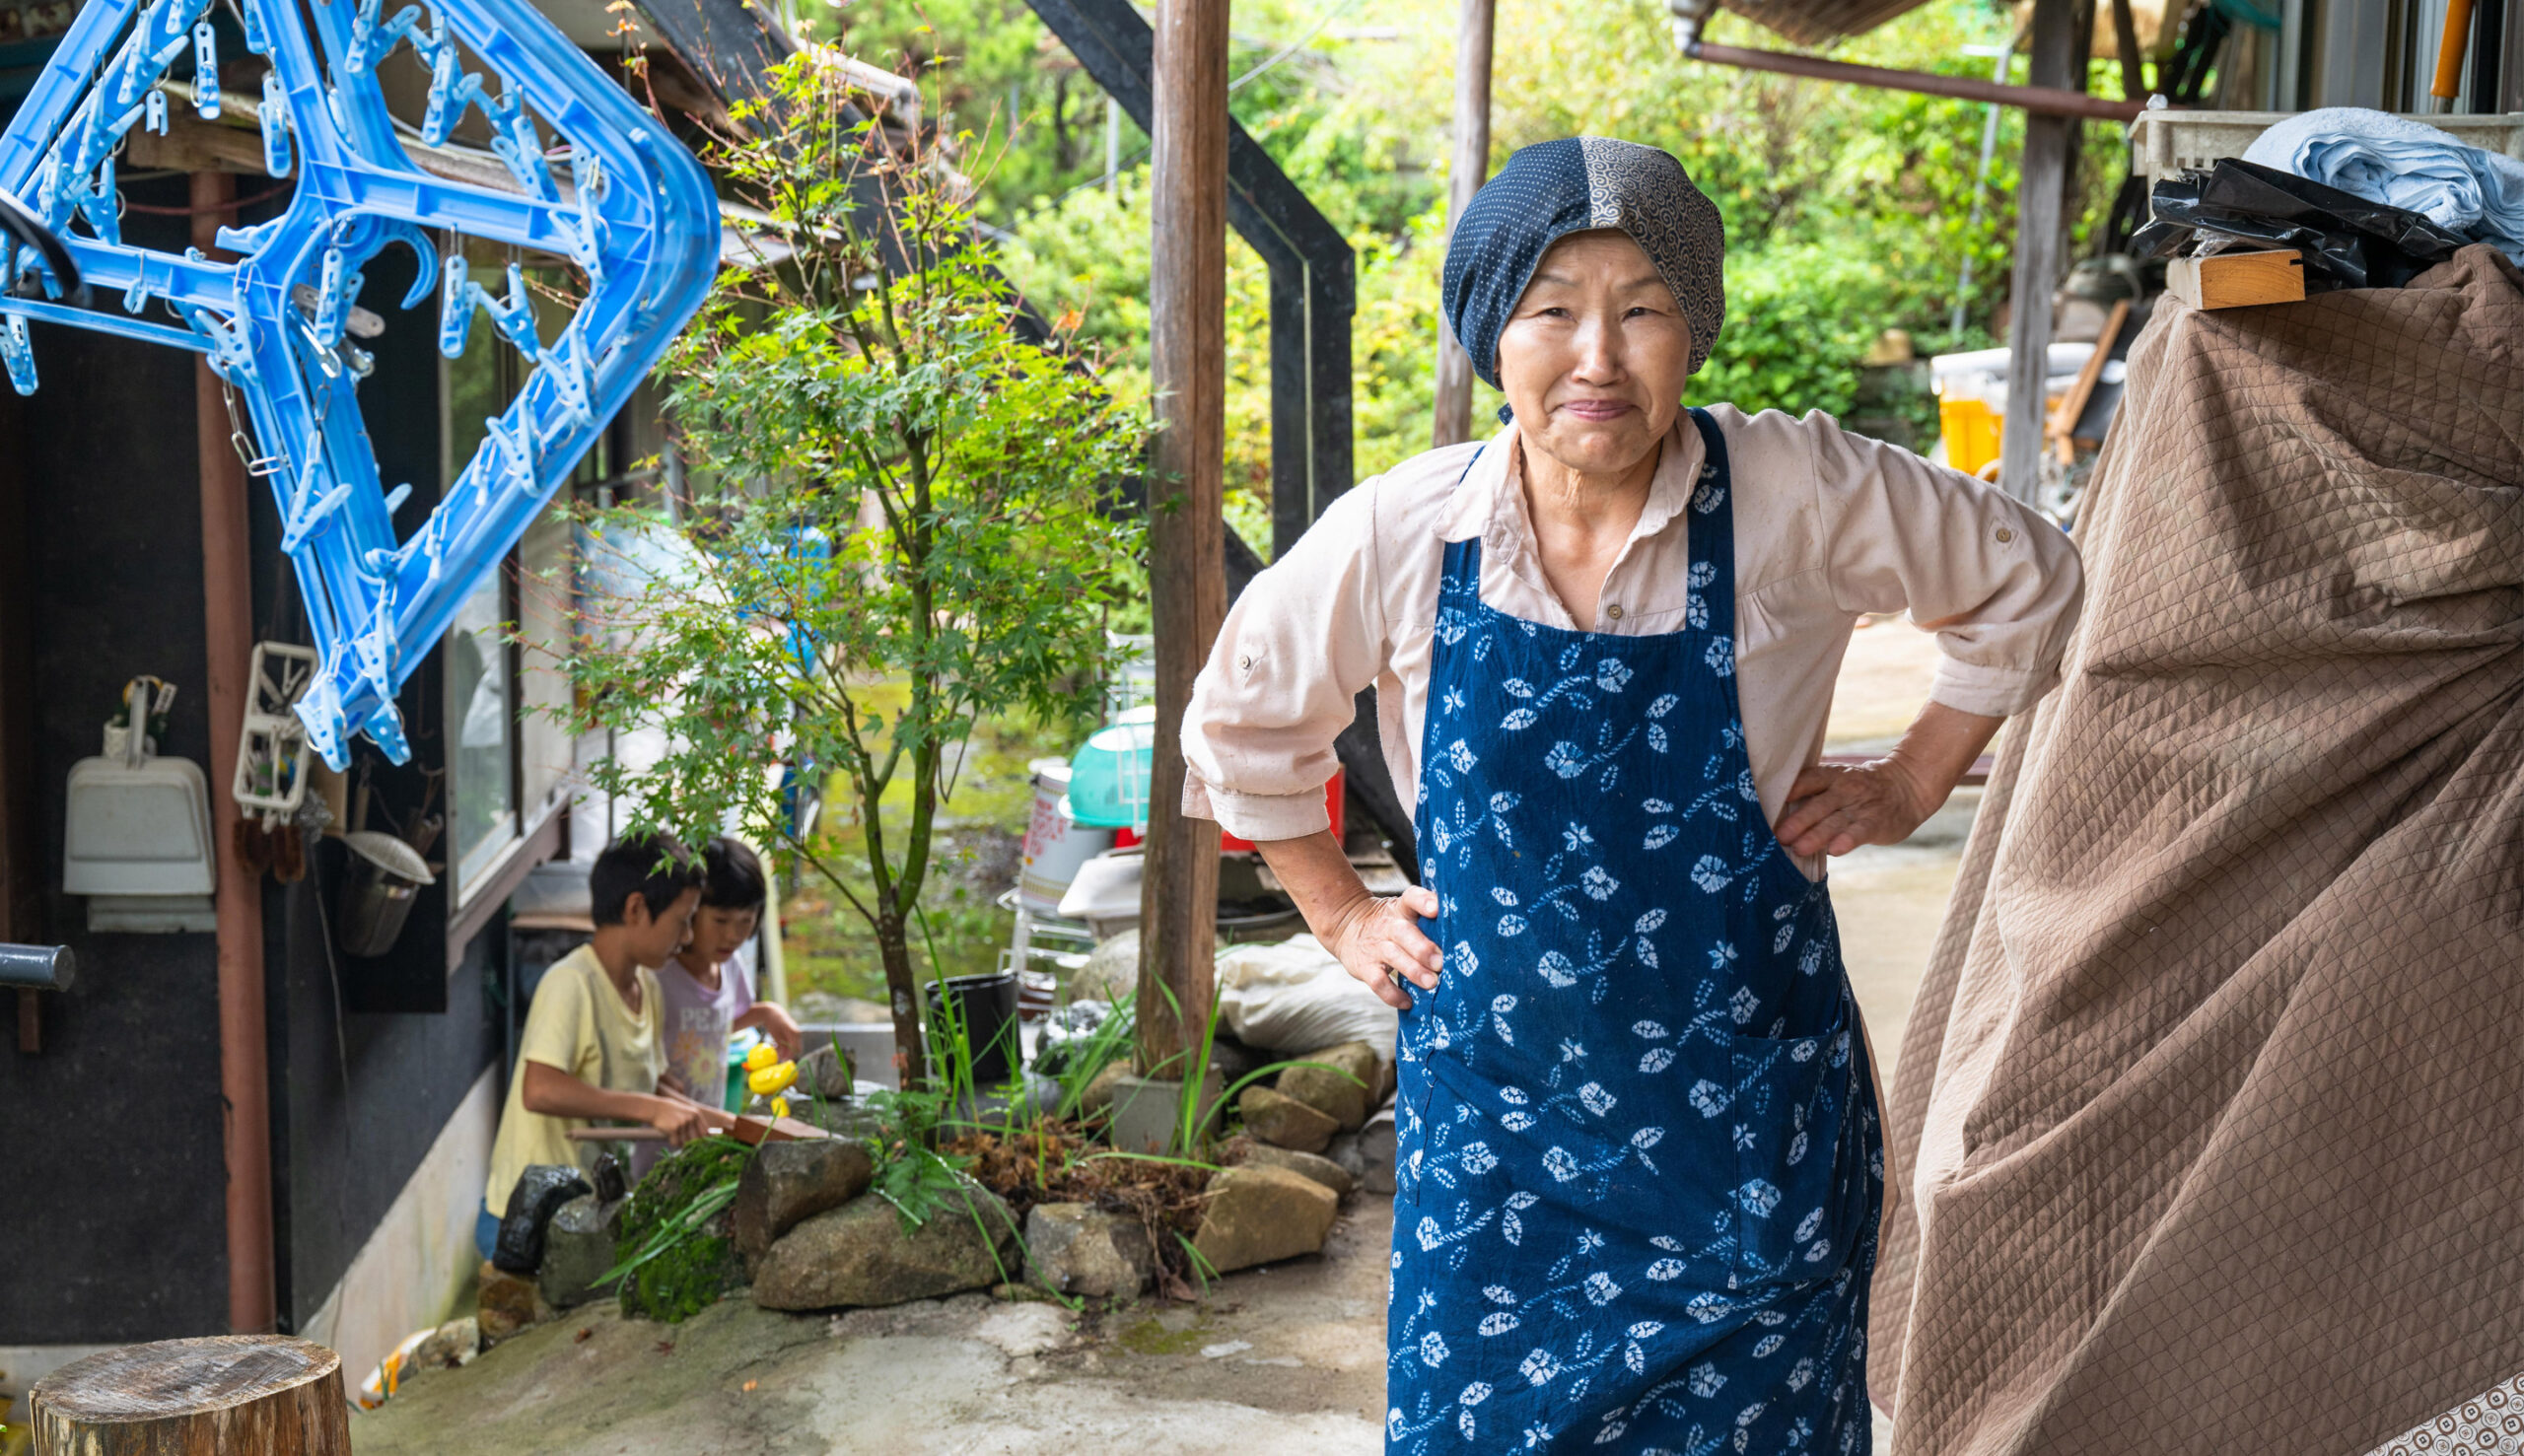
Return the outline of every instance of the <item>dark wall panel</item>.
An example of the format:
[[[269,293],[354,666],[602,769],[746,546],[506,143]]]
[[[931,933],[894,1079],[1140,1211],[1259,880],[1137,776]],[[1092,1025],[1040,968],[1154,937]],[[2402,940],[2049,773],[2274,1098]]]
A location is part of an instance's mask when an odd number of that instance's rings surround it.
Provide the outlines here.
[[[128,676],[155,672],[180,687],[163,751],[209,766],[191,354],[39,323],[33,327],[41,390],[12,411],[16,425],[0,446],[18,456],[25,557],[31,574],[33,782],[41,917],[56,940],[74,947],[82,971],[71,993],[46,998],[43,1052],[0,1055],[0,1133],[13,1176],[0,1180],[0,1225],[13,1256],[0,1285],[0,1344],[107,1343],[225,1332],[227,1297],[215,938],[208,935],[89,935],[83,901],[60,894],[66,777],[75,760],[100,752],[100,730]],[[132,216],[126,236],[180,248],[181,221]],[[181,203],[183,182],[135,186],[136,201]]]

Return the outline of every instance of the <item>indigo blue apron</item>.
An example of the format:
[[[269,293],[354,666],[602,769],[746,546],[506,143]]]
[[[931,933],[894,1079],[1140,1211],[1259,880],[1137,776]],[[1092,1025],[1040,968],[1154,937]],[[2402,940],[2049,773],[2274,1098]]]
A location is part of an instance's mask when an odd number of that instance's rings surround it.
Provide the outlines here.
[[[1711,419],[1693,410],[1708,455],[1689,513],[1690,593],[1681,629],[1639,638],[1562,630],[1509,617],[1479,601],[1480,539],[1446,546],[1425,723],[1417,826],[1424,873],[1441,906],[1430,933],[1445,953],[1440,984],[1403,1014],[1399,1058],[1397,1197],[1388,1322],[1388,1453],[1579,1451],[1648,1456],[1869,1450],[1863,1331],[1883,1170],[1877,1109],[1827,890],[1798,870],[1766,822],[1751,774],[1734,681],[1734,554],[1725,443]]]

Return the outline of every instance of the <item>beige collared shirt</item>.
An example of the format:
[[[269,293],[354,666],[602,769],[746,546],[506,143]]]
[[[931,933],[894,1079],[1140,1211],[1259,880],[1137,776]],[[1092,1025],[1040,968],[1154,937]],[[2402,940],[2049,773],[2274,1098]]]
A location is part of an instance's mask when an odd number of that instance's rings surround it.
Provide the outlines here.
[[[1738,689],[1752,770],[1765,811],[1776,822],[1798,772],[1820,759],[1838,667],[1859,615],[1903,611],[1936,634],[1942,656],[1932,699],[1974,715],[2010,717],[2050,690],[2081,598],[2077,552],[2057,527],[1989,485],[1841,428],[1827,415],[1744,414],[1721,404],[1710,410],[1728,447],[1735,536]],[[1352,721],[1355,693],[1375,685],[1383,753],[1407,802],[1415,797],[1443,545],[1482,537],[1481,599],[1506,614],[1568,630],[1577,625],[1542,574],[1524,505],[1516,428],[1508,425],[1489,442],[1429,451],[1350,490],[1236,600],[1195,688],[1182,732],[1189,771],[1183,808],[1250,841],[1303,837],[1328,827],[1321,788],[1337,768],[1333,740]],[[1602,585],[1593,630],[1610,635],[1655,635],[1679,628],[1687,597],[1688,504],[1705,448],[1686,414],[1667,443],[1645,511]]]

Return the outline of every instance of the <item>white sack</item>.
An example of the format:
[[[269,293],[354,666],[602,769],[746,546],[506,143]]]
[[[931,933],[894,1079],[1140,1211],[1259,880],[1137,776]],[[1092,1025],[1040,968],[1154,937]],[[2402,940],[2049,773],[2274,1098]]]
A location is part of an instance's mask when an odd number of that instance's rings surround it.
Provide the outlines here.
[[[1250,1047],[1295,1057],[1351,1041],[1368,1042],[1388,1066],[1395,1060],[1399,1012],[1351,976],[1309,933],[1278,944],[1239,945],[1221,954],[1216,963],[1216,986],[1222,1020],[1231,1034]]]

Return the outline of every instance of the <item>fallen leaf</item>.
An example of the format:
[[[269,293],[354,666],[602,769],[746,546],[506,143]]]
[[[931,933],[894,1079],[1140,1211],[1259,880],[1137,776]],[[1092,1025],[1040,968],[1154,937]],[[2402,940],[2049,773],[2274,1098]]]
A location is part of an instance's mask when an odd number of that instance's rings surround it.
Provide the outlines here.
[[[656,1347],[657,1352],[663,1355],[669,1355],[673,1352],[674,1347],[670,1341],[658,1341]]]
[[[593,1328],[581,1328],[574,1337],[574,1343],[584,1343],[591,1339],[593,1334]]]
[[[754,1391],[757,1387],[758,1382],[754,1380],[748,1380],[743,1383],[741,1388],[743,1392],[749,1393]]]

